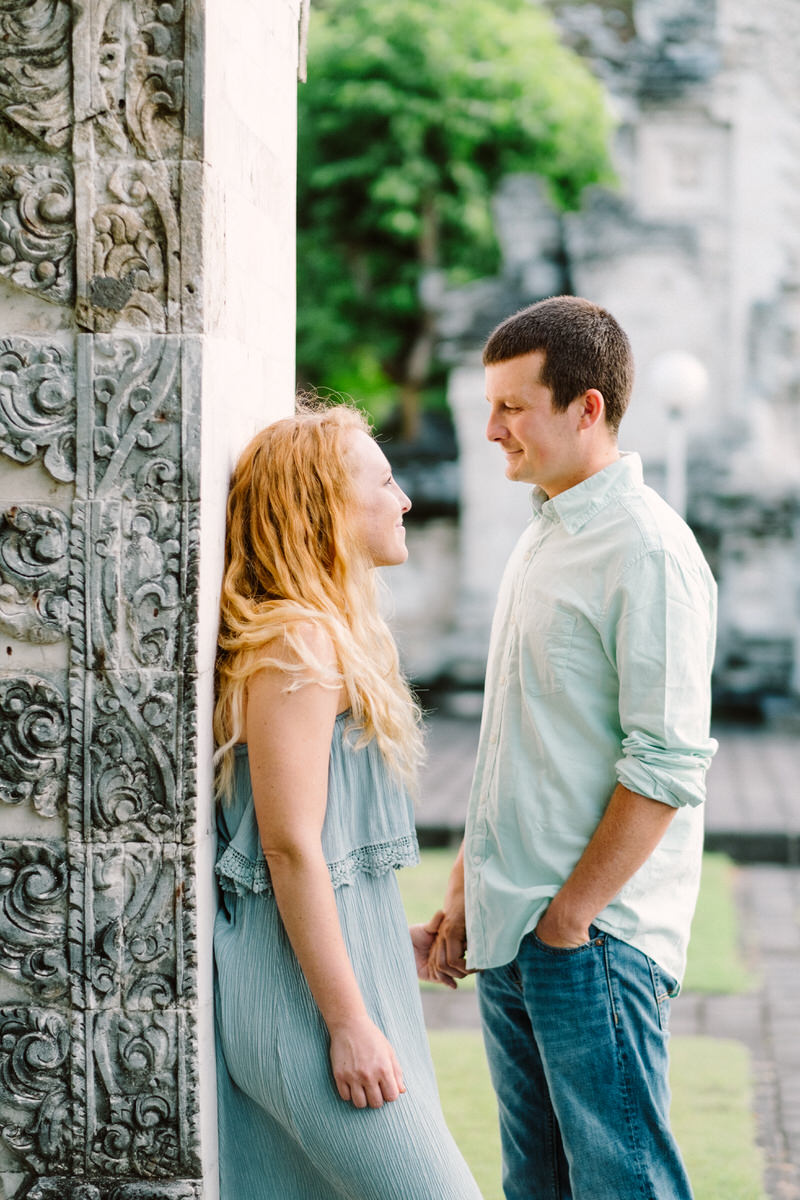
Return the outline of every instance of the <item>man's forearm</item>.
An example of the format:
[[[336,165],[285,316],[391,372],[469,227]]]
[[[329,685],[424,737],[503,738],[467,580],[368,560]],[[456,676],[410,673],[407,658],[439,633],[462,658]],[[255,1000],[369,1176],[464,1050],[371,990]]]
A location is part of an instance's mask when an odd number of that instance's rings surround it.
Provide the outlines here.
[[[586,942],[588,926],[647,860],[660,842],[675,815],[676,809],[631,791],[620,784],[616,788],[595,831],[571,873],[551,902],[536,928],[538,936],[551,945],[572,946]]]

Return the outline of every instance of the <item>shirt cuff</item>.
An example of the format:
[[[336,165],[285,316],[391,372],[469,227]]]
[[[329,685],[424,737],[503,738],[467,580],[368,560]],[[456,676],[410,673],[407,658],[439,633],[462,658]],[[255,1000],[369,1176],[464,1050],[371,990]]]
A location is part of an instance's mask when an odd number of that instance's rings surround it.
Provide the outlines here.
[[[637,730],[624,738],[622,745],[624,755],[615,763],[618,782],[633,792],[677,808],[687,806],[696,807],[706,799],[706,774],[718,745],[713,737],[696,746],[666,747]]]

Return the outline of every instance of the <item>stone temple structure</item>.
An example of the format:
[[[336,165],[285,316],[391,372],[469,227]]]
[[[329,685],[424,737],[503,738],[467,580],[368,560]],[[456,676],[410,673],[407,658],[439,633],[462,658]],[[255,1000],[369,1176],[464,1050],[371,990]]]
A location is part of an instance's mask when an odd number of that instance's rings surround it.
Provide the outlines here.
[[[0,0],[0,1197],[9,1200],[183,1200],[217,1193],[210,946],[212,904],[210,734],[214,645],[227,483],[232,458],[252,430],[291,409],[294,377],[294,227],[296,82],[304,13],[296,0]]]
[[[800,80],[800,4],[793,0],[754,4],[746,0],[546,0],[565,38],[605,81],[618,125],[615,148],[618,189],[592,191],[579,214],[557,215],[533,177],[507,178],[496,199],[496,219],[504,259],[500,276],[436,298],[443,355],[451,364],[450,400],[459,434],[462,472],[456,627],[446,624],[453,599],[440,595],[435,640],[442,672],[474,683],[480,676],[499,571],[527,513],[524,490],[503,480],[497,451],[483,442],[485,405],[478,347],[497,320],[532,300],[563,291],[586,295],[614,311],[631,336],[638,369],[636,391],[621,430],[621,446],[642,452],[647,480],[688,512],[720,583],[720,634],[716,676],[717,700],[742,704],[792,705],[800,694]],[[409,629],[408,646],[432,670],[433,657]],[[400,619],[412,600],[399,597]]]

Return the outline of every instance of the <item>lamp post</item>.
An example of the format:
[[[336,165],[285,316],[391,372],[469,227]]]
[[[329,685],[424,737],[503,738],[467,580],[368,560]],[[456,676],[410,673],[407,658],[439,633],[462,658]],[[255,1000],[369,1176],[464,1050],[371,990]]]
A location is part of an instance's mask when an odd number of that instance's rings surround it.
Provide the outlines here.
[[[649,390],[653,399],[663,407],[667,417],[667,432],[665,461],[666,473],[666,500],[683,518],[686,514],[687,492],[687,452],[686,419],[688,412],[699,405],[706,396],[708,388],[708,375],[705,367],[695,356],[683,351],[668,351],[660,354],[654,359],[649,372]]]

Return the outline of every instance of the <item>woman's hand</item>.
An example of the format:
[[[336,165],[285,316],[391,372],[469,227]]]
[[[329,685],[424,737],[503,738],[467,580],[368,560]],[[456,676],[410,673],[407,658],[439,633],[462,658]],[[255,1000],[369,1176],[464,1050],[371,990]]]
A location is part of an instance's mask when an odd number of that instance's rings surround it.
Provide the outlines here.
[[[341,1098],[352,1103],[357,1108],[380,1108],[385,1101],[394,1101],[405,1089],[402,1072],[392,1046],[377,1026],[367,1016],[338,1027],[331,1031],[330,1058],[337,1089]]]

